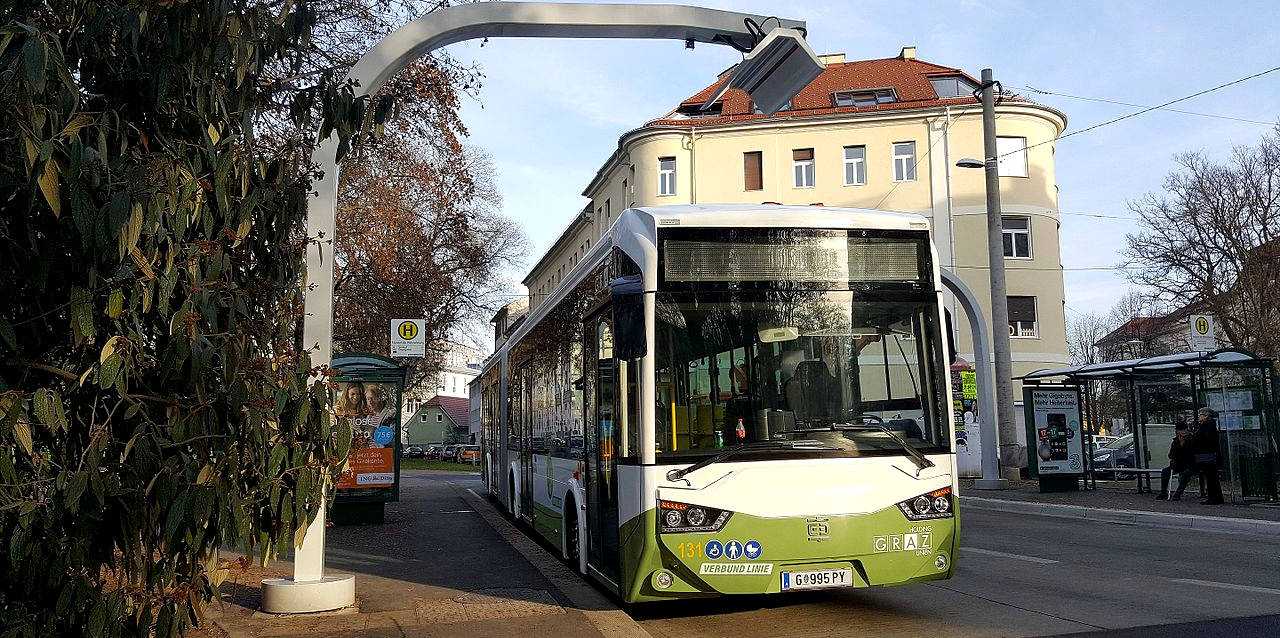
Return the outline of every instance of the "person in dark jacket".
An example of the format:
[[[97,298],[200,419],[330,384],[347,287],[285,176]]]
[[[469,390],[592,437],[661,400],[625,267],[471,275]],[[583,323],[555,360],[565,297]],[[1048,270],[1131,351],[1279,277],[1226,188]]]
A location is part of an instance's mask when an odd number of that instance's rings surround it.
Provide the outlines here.
[[[1169,465],[1161,471],[1161,488],[1157,500],[1165,500],[1169,498],[1168,488],[1172,476],[1176,474],[1178,479],[1176,490],[1172,498],[1176,500],[1180,499],[1188,481],[1197,471],[1190,439],[1190,429],[1185,419],[1181,419],[1175,426],[1175,436],[1172,442],[1168,453]]]
[[[1198,426],[1193,441],[1192,447],[1195,453],[1195,464],[1206,488],[1204,492],[1202,504],[1222,504],[1224,500],[1219,479],[1220,448],[1219,433],[1215,411],[1209,408],[1201,408],[1198,413]]]

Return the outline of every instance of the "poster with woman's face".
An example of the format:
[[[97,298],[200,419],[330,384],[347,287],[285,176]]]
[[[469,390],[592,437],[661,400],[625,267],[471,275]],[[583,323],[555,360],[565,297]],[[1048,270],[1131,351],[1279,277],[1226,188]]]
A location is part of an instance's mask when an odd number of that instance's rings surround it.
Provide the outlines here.
[[[353,436],[351,450],[348,457],[348,468],[343,473],[338,484],[339,488],[394,486],[394,449],[399,422],[397,384],[353,381],[340,383],[335,404],[335,414],[337,418],[350,420]]]

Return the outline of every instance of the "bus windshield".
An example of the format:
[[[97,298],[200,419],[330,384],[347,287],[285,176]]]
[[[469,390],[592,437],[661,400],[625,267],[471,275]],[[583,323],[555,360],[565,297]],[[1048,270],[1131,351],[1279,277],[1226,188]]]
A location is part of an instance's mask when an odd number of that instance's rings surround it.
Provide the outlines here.
[[[724,291],[656,292],[655,358],[657,391],[656,442],[658,457],[700,456],[743,443],[779,442],[779,448],[838,450],[846,454],[902,453],[902,445],[866,420],[877,419],[913,447],[930,453],[949,450],[941,374],[948,373],[943,363],[936,294],[930,294],[820,290]]]

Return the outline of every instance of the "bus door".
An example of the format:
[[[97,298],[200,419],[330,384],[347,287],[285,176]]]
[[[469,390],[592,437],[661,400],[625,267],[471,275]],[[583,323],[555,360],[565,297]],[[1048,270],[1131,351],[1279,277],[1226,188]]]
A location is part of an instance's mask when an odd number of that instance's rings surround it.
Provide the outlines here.
[[[520,448],[519,452],[520,474],[520,516],[532,522],[534,507],[532,471],[533,464],[532,457],[532,406],[531,402],[532,394],[532,376],[529,372],[529,367],[524,367],[519,374],[520,414],[518,426],[520,430]]]
[[[586,458],[588,501],[587,514],[588,544],[588,564],[616,585],[619,579],[617,455],[621,448],[617,405],[618,385],[617,362],[613,355],[613,330],[609,308],[588,319],[584,327],[586,388]]]

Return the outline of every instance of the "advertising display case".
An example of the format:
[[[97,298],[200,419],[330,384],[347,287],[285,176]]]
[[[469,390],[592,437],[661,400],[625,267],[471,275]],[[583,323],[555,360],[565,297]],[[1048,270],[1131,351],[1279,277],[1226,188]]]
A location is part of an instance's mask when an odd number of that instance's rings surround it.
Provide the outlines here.
[[[406,370],[393,360],[370,354],[336,356],[330,365],[336,372],[334,380],[337,384],[334,400],[334,418],[350,420],[352,442],[346,465],[336,485],[334,516],[335,522],[382,522],[385,503],[398,500],[402,433],[400,405]]]

